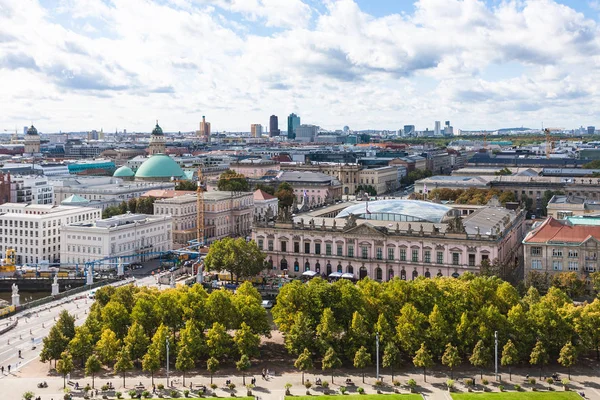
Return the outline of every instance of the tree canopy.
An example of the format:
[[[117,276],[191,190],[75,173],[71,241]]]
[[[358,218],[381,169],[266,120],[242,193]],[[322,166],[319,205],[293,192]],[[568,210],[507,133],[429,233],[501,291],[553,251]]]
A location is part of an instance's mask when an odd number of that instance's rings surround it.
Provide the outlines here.
[[[227,170],[220,175],[217,186],[220,191],[246,192],[250,191],[250,186],[246,178],[243,174],[239,174],[232,170]]]
[[[265,255],[258,247],[254,241],[247,242],[244,238],[235,238],[228,237],[217,241],[212,244],[204,261],[207,271],[216,271],[214,272],[226,271],[230,273],[232,280],[234,279],[253,277],[259,274],[265,267]]]

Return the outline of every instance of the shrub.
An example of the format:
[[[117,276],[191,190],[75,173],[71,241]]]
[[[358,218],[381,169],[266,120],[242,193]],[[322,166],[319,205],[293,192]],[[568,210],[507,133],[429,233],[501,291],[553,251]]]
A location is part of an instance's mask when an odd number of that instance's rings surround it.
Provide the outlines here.
[[[290,389],[292,386],[292,384],[290,383],[286,383],[284,387],[285,387],[285,394],[288,396],[290,396]]]
[[[184,397],[188,398],[190,393],[190,391],[186,389],[185,391],[184,389],[183,395],[184,393]]]
[[[503,385],[499,385],[498,387],[500,391],[500,392],[504,392],[505,388]]]
[[[469,387],[472,386],[473,386],[474,382],[473,379],[467,378],[468,379],[464,379],[464,384]]]
[[[552,377],[548,377],[546,380],[546,384],[547,382],[550,386],[551,385],[554,383],[554,379]]]
[[[103,400],[108,400],[108,395],[104,394],[102,397]]]
[[[536,384],[536,379],[534,378],[529,378],[528,381],[528,383],[533,385]]]
[[[128,394],[130,397],[132,399],[137,396],[137,392],[135,390],[132,390],[128,391]]]
[[[233,383],[230,383],[228,386],[228,387],[230,390],[234,390],[236,387],[237,386]]]
[[[397,380],[394,380],[392,383],[394,384],[392,385],[397,387],[401,385],[401,382]]]
[[[358,393],[362,395],[362,394],[366,393],[365,392],[364,388],[360,387],[358,387],[357,390]]]
[[[339,390],[342,395],[346,393],[347,389],[345,386],[340,386]]]
[[[565,387],[569,385],[570,383],[569,379],[565,378],[563,378],[561,382],[564,387],[565,385]]]
[[[103,384],[105,385],[102,385],[101,390],[103,391],[107,391],[109,390],[109,386],[107,384]]]
[[[516,385],[515,383],[514,388],[516,391],[521,391],[521,385],[517,384]]]
[[[330,386],[329,385],[328,381],[322,381],[322,386],[325,390],[326,389]]]
[[[89,382],[84,388],[84,392],[87,392],[91,390],[92,389],[90,385],[89,386]]]
[[[448,379],[446,382],[446,386],[450,389],[454,388],[455,384],[455,381],[451,379]]]
[[[483,380],[482,378],[482,384],[484,385],[488,385],[489,383],[489,381],[488,380],[484,378]]]
[[[63,399],[66,400],[71,400],[72,398],[70,394],[71,393],[66,393],[65,395],[64,393]]]
[[[381,380],[376,380],[374,384],[375,386],[379,387],[383,386],[383,381]]]
[[[181,395],[178,391],[174,390],[171,390],[170,393],[171,398],[179,398]]]
[[[26,400],[32,400],[34,398],[35,394],[33,392],[29,391],[28,391],[23,394],[23,399]]]
[[[116,392],[117,399],[122,399],[122,392]]]
[[[312,388],[312,384],[311,382],[307,380],[306,382],[305,380],[304,386],[307,388],[305,389],[310,389],[311,386]]]
[[[145,399],[152,398],[152,394],[147,390],[146,390],[142,392],[142,397],[147,398]]]
[[[407,382],[407,384],[411,389],[417,386],[417,384],[415,380],[411,378]]]
[[[218,385],[214,383],[213,382],[210,386],[211,389],[214,390],[218,388]]]
[[[160,383],[157,385],[157,389],[162,390],[164,389],[164,384]]]
[[[532,391],[536,392],[534,391],[537,391],[537,389],[538,388],[534,387],[533,386]]]

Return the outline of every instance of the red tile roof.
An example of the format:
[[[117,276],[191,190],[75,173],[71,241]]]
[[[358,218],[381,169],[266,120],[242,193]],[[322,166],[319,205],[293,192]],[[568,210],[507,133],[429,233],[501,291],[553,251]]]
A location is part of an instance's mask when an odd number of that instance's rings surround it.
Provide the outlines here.
[[[140,196],[143,197],[152,197],[160,199],[171,198],[188,194],[196,194],[196,191],[189,191],[171,190],[157,189],[153,189],[155,190],[150,190]]]
[[[600,226],[578,225],[569,225],[568,223],[559,221],[551,217],[550,217],[537,228],[528,234],[524,240],[525,243],[546,243],[550,242],[571,243],[581,243],[592,237],[600,240]]]
[[[254,201],[255,200],[270,200],[276,198],[276,197],[267,193],[260,189],[257,189],[253,194]]]

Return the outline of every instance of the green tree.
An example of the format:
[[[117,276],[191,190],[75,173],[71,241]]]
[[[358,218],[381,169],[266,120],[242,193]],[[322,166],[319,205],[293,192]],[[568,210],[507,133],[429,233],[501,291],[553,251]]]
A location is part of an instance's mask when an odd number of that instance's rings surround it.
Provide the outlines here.
[[[148,353],[152,347],[154,351],[156,351],[159,357],[159,362],[162,362],[166,360],[166,342],[169,337],[169,331],[167,327],[163,324],[161,324],[156,331],[152,338],[149,348]],[[173,343],[173,341],[170,342]]]
[[[502,176],[507,175],[505,176],[512,175],[512,171],[506,167],[503,168],[495,172],[495,175],[498,176]]]
[[[43,362],[55,360],[55,367],[56,365],[56,361],[61,357],[62,353],[66,350],[69,343],[69,338],[65,337],[59,328],[58,325],[54,325],[50,330],[48,335],[43,340],[43,346],[42,350],[40,354],[40,360]]]
[[[353,362],[355,368],[362,370],[362,376],[363,384],[365,381],[365,373],[364,369],[371,364],[371,355],[367,351],[366,347],[362,346],[356,351]]]
[[[70,341],[75,335],[75,317],[67,312],[65,309],[59,315],[56,325],[62,334]]]
[[[197,189],[197,183],[192,181],[186,180],[182,180],[177,183],[175,187],[175,190],[182,191],[196,191]]]
[[[597,298],[591,303],[584,306],[579,318],[575,319],[575,328],[577,333],[581,338],[584,344],[590,349],[596,352],[596,360],[600,360],[600,299]]]
[[[600,160],[593,160],[583,165],[583,168],[588,169],[600,169]]]
[[[132,198],[128,200],[127,205],[128,211],[135,214],[137,209],[137,200],[136,198]]]
[[[211,328],[207,331],[206,336],[206,341],[208,349],[209,355],[218,359],[222,358],[228,355],[230,351],[232,342],[231,338],[228,334],[226,328],[222,324],[215,322]]]
[[[243,174],[239,174],[232,170],[228,170],[222,173],[217,184],[218,191],[246,192],[250,191],[250,187],[246,178]]]
[[[322,371],[331,370],[332,378],[332,385],[334,382],[334,369],[341,367],[342,364],[333,347],[329,347],[326,352],[322,360]]]
[[[370,334],[370,330],[362,314],[355,310],[352,317],[352,321],[347,333],[347,349],[349,358],[354,355],[362,347],[367,347]]]
[[[447,343],[450,338],[451,334],[450,326],[439,307],[438,304],[435,304],[432,311],[429,315],[428,319],[429,323],[429,327],[426,332],[427,336],[428,336],[432,354],[438,356],[443,353],[443,343]]]
[[[85,364],[85,374],[87,375],[91,375],[92,379],[92,388],[94,388],[95,376],[101,369],[101,365],[100,361],[96,355],[92,353],[88,358]]]
[[[66,388],[66,375],[71,373],[73,371],[74,367],[73,361],[71,356],[68,351],[63,351],[60,358],[57,363],[56,367],[56,371],[63,376],[63,389]]]
[[[484,344],[483,340],[479,340],[475,346],[475,347],[469,360],[472,365],[476,367],[479,367],[480,371],[480,376],[482,380],[482,376],[483,368],[489,365],[491,359],[491,355],[488,348]]]
[[[571,379],[570,374],[570,370],[572,366],[576,363],[577,359],[577,351],[575,347],[571,342],[567,342],[562,348],[560,352],[560,357],[559,355],[558,361],[561,366],[568,368],[568,379]]]
[[[130,318],[129,313],[123,304],[119,302],[110,300],[108,304],[106,304],[102,310],[102,319],[104,323],[104,327],[114,332],[119,340],[121,339],[126,335],[128,327],[130,323]]]
[[[251,363],[247,355],[246,354],[242,354],[239,361],[236,362],[236,366],[237,370],[241,372],[243,377],[243,384],[245,387],[245,372],[251,367]]]
[[[311,370],[313,367],[312,354],[306,347],[303,352],[299,355],[294,364],[295,368],[302,372],[302,383],[304,383],[304,375],[305,371]]]
[[[152,337],[157,326],[161,325],[159,317],[155,312],[156,303],[159,294],[157,289],[152,291],[147,290],[136,295],[136,301],[131,313],[131,318],[132,324],[139,323],[144,329],[144,331],[148,337]]]
[[[296,196],[295,196],[293,187],[287,182],[282,182],[278,187],[274,195],[278,198],[280,207],[291,207],[293,203]]]
[[[388,341],[385,346],[383,355],[382,360],[382,367],[391,369],[391,376],[392,382],[394,379],[394,366],[397,365],[399,358],[399,351],[396,345],[393,341]]]
[[[249,357],[253,357],[258,355],[258,351],[260,344],[260,337],[258,334],[254,334],[246,323],[242,322],[241,326],[236,332],[233,339],[236,346],[240,355],[245,355]]]
[[[121,346],[121,341],[117,339],[116,334],[112,330],[108,329],[103,329],[100,340],[96,343],[96,351],[99,357],[103,364],[108,365],[114,361],[116,357]]]
[[[423,342],[420,347],[415,354],[413,358],[413,364],[419,368],[423,368],[424,376],[424,380],[426,383],[426,369],[433,366],[433,359],[431,353]]]
[[[451,372],[451,379],[453,379],[453,368],[459,366],[461,363],[461,358],[458,351],[458,348],[450,343],[447,343],[446,347],[441,360],[442,364],[450,368]]]
[[[294,322],[285,338],[285,343],[286,347],[291,354],[298,355],[305,348],[314,348],[314,328],[308,316],[301,312],[299,312],[295,315]]]
[[[185,326],[180,332],[179,339],[179,344],[188,348],[191,354],[192,360],[199,360],[203,353],[205,341],[204,340],[204,334],[201,330],[196,321],[189,319],[191,320],[186,321]]]
[[[154,384],[153,376],[155,372],[159,370],[161,363],[161,359],[159,347],[150,345],[147,352],[144,356],[142,360],[142,367],[143,371],[150,372],[153,386]]]
[[[93,339],[91,335],[87,326],[83,325],[76,328],[76,333],[72,340],[69,342],[68,349],[71,355],[75,358],[80,360],[83,367],[88,357],[92,354],[93,350]]]
[[[132,352],[128,345],[124,345],[121,349],[118,354],[114,367],[114,372],[118,374],[121,373],[123,378],[123,387],[125,387],[126,372],[133,369],[133,361],[131,355]]]
[[[413,304],[408,303],[403,306],[397,319],[396,329],[398,340],[402,349],[410,355],[414,355],[424,334],[424,330],[423,327],[427,319]]]
[[[211,386],[213,383],[213,377],[214,373],[218,371],[219,367],[219,360],[214,357],[210,357],[207,361],[207,370],[209,371],[211,380]]]
[[[142,325],[136,321],[129,328],[126,336],[124,339],[124,345],[128,348],[131,353],[130,355],[133,361],[141,360],[146,353],[149,345],[150,344],[150,340],[147,335],[146,335]]]
[[[386,316],[382,313],[378,314],[378,319],[374,329],[379,335],[381,343],[385,345],[390,342],[394,340],[395,336],[394,330],[391,326]]]
[[[336,345],[339,339],[341,333],[341,329],[337,323],[335,317],[331,308],[325,308],[322,313],[320,321],[316,328],[316,337],[319,343],[321,349],[325,351],[332,346]]]
[[[179,347],[177,354],[175,367],[182,372],[183,378],[183,385],[185,388],[185,372],[194,368],[195,364],[192,355],[192,353],[186,344]]]
[[[549,357],[546,349],[543,343],[539,339],[535,345],[530,355],[530,365],[540,365],[540,381],[542,378],[542,370],[544,365],[548,363]]]
[[[145,214],[152,215],[154,211],[154,209],[153,205],[156,199],[153,197],[145,197],[141,198],[138,198],[137,205],[137,213],[140,214]]]
[[[271,195],[273,195],[275,194],[275,190],[273,186],[265,184],[257,183],[259,184],[255,184],[253,191],[260,190],[261,190]]]
[[[516,347],[510,338],[504,346],[502,351],[501,362],[501,366],[508,366],[509,372],[509,380],[512,380],[511,366],[514,365],[518,362],[519,356],[518,351]]]
[[[254,241],[246,242],[245,238],[239,238],[235,239],[228,237],[212,243],[204,262],[204,264],[207,271],[228,271],[231,275],[231,280],[236,279],[253,277],[259,274],[265,267],[265,255],[258,247]]]

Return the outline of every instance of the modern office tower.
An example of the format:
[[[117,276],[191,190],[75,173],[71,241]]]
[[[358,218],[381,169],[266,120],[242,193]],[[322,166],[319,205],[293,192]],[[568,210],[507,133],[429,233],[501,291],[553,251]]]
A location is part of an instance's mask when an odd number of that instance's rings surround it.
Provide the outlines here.
[[[595,126],[588,126],[587,129],[587,133],[591,135],[595,134]]]
[[[436,136],[440,136],[441,134],[441,121],[435,121],[434,135]]]
[[[413,125],[404,125],[404,130],[403,128],[404,136],[414,136],[415,134],[415,126]]]
[[[288,116],[287,123],[287,135],[288,139],[292,140],[295,139],[296,135],[296,128],[301,125],[301,120],[299,116],[294,113],[292,113]]]
[[[316,138],[318,130],[318,126],[312,125],[308,125],[304,124],[297,127],[296,130],[296,135],[295,139],[302,142],[314,142]]]
[[[205,142],[210,142],[211,124],[208,122],[206,122],[205,116],[202,116],[202,122],[201,120],[200,125],[199,136],[203,138],[204,138]]]
[[[254,138],[261,137],[263,132],[262,129],[262,125],[260,124],[251,124],[251,136]]]
[[[280,131],[278,127],[278,118],[275,114],[270,116],[269,125],[269,131],[270,137],[280,136]]]

